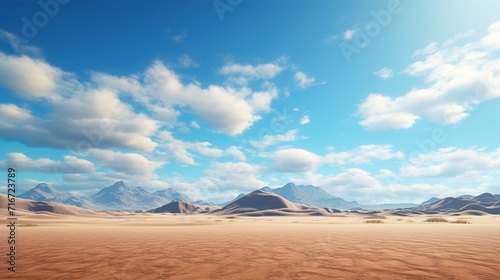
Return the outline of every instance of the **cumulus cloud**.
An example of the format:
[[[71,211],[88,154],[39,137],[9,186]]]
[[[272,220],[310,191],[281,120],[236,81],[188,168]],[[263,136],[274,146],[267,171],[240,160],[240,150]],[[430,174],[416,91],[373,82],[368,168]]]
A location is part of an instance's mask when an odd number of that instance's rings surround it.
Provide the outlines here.
[[[329,153],[322,158],[322,162],[325,164],[333,164],[337,165],[354,164],[365,164],[373,162],[375,160],[382,160],[399,159],[404,158],[404,154],[398,150],[396,153],[391,145],[375,145],[363,145],[358,147],[354,149],[341,152],[333,152]]]
[[[212,147],[212,143],[206,141],[202,142],[193,142],[185,141],[175,138],[170,131],[162,131],[158,136],[160,140],[160,149],[165,150],[179,162],[188,165],[196,165],[195,156],[193,153],[204,156],[214,158],[225,156],[231,156],[240,160],[245,160],[245,155],[235,146],[230,146],[228,149],[224,150]]]
[[[238,147],[234,146],[231,146],[225,150],[224,153],[226,155],[232,156],[236,159],[240,161],[245,161],[246,159],[245,155],[244,154]]]
[[[195,184],[199,187],[201,192],[218,192],[232,190],[236,190],[240,192],[246,192],[255,190],[255,189],[264,187],[266,183],[259,179],[261,167],[243,162],[215,162],[208,167],[204,172],[205,176],[197,181]]]
[[[27,123],[33,120],[33,117],[30,110],[21,108],[14,104],[0,104],[0,128],[5,128],[14,126],[20,124]]]
[[[465,193],[471,193],[469,189],[454,189],[442,184],[405,184],[390,182],[384,183],[376,178],[369,172],[365,170],[357,168],[349,168],[338,173],[326,174],[327,175],[311,172],[304,173],[299,177],[290,177],[286,179],[299,184],[312,184],[320,187],[332,194],[343,198],[347,200],[356,200],[358,203],[365,204],[396,203],[407,202],[419,203],[433,196],[450,195],[459,195]]]
[[[304,72],[298,71],[297,71],[294,76],[294,80],[299,87],[303,89],[304,89],[314,84],[315,80],[315,78],[313,77],[308,77]]]
[[[265,148],[283,142],[287,142],[296,141],[298,138],[298,129],[291,129],[293,130],[288,130],[285,134],[267,135],[258,140],[250,140],[249,143],[253,146],[257,148]]]
[[[21,56],[9,55],[0,52],[0,84],[9,89],[15,92],[24,98],[32,99],[39,98],[58,99],[60,91],[59,85],[62,81],[64,72],[60,69],[52,66],[42,60],[34,59],[24,55]]]
[[[196,128],[196,129],[200,129],[200,125],[195,121],[191,121],[190,124],[190,126]]]
[[[302,126],[303,125],[310,123],[310,120],[308,115],[306,115],[302,117],[299,122]]]
[[[166,163],[164,162],[148,160],[145,156],[135,153],[126,153],[106,150],[92,149],[89,152],[95,163],[101,167],[107,168],[111,169],[115,171],[134,175],[141,174],[149,174],[153,173],[156,169],[164,165]]]
[[[52,111],[41,118],[35,116],[29,110],[20,108],[11,104],[1,104],[2,108],[7,109],[0,114],[12,116],[14,121],[10,122],[0,121],[0,139],[20,141],[30,146],[41,147],[50,147],[75,151],[80,154],[84,153],[88,148],[111,148],[118,147],[143,151],[151,151],[158,145],[150,138],[156,131],[158,127],[157,122],[142,114],[136,114],[130,106],[122,102],[115,93],[104,90],[97,90],[75,95],[69,98],[62,98],[52,103]]]
[[[408,66],[404,72],[411,76],[423,76],[429,87],[418,89],[413,89],[401,96],[395,98],[376,93],[371,94],[358,106],[358,113],[362,119],[359,123],[368,130],[406,129],[412,127],[417,120],[424,118],[442,125],[456,124],[466,118],[471,110],[480,103],[500,96],[500,62],[495,53],[500,47],[500,27],[500,21],[489,27],[487,35],[478,42],[469,43],[461,46],[450,46],[439,49],[436,43],[432,43],[424,49],[416,52],[414,56],[424,56],[421,60],[415,62]]]
[[[273,167],[274,170],[280,172],[305,172],[314,170],[317,167],[321,160],[321,157],[313,153],[303,149],[296,149],[292,148],[290,149],[285,149],[274,152],[272,156],[273,160],[274,160]]]
[[[278,75],[286,69],[286,58],[282,57],[273,62],[259,64],[255,65],[247,64],[241,64],[233,62],[229,62],[219,69],[218,72],[219,74],[227,76],[229,81],[234,84],[243,85],[247,84],[250,80],[268,80],[272,79]]]
[[[36,110],[11,104],[0,104],[3,118],[0,124],[0,139],[20,141],[30,146],[77,150],[78,152],[93,148],[123,148],[139,151],[152,151],[157,146],[154,137],[161,125],[169,127],[178,125],[177,118],[181,113],[180,108],[184,108],[188,112],[198,116],[201,120],[219,132],[231,135],[239,134],[261,118],[259,114],[269,112],[271,103],[278,95],[277,89],[271,84],[267,84],[259,91],[253,91],[247,87],[235,88],[227,86],[210,85],[202,88],[197,82],[184,84],[178,75],[156,60],[144,73],[121,77],[100,73],[91,73],[91,82],[80,83],[75,76],[49,64],[42,60],[23,56],[13,56],[0,53],[0,84],[8,88],[30,102],[43,97],[47,102],[47,111],[42,115]],[[132,99],[134,107],[123,100]],[[39,106],[35,103],[28,105]]]
[[[178,59],[178,65],[184,68],[198,68],[200,65],[189,56],[190,55],[185,54],[183,55],[181,55]]]
[[[189,108],[191,113],[196,115],[216,130],[229,135],[236,135],[241,133],[261,117],[257,114],[269,111],[271,101],[278,96],[277,89],[270,85],[265,85],[262,91],[254,91],[246,87],[238,88],[227,86],[210,85],[204,88],[195,83],[183,84],[178,75],[169,69],[161,61],[156,61],[145,72],[141,81],[136,77],[116,78],[108,75],[96,74],[94,79],[108,88],[118,88],[132,96],[134,100],[155,111],[165,107],[171,118],[169,121],[174,121],[179,112],[172,108],[179,106]]]
[[[352,39],[356,33],[357,32],[353,29],[348,29],[350,30],[346,30],[343,35],[344,40],[348,41]]]
[[[386,68],[382,68],[375,72],[374,71],[374,75],[376,75],[385,80],[393,77],[393,73],[392,69]]]
[[[402,166],[399,174],[404,177],[453,177],[460,176],[467,173],[478,177],[485,172],[500,168],[500,148],[492,152],[487,152],[483,149],[471,148],[473,149],[461,149],[453,147],[439,149],[433,152],[419,155],[409,159],[409,164]]]
[[[67,155],[63,157],[65,161],[57,161],[47,158],[32,159],[21,153],[8,153],[6,159],[0,161],[0,166],[2,169],[13,168],[18,172],[26,172],[55,173],[63,172],[64,173],[88,173],[94,171],[94,164],[87,160]]]
[[[285,172],[309,172],[323,165],[336,165],[341,166],[349,164],[353,164],[357,165],[370,163],[376,160],[384,161],[394,159],[400,159],[404,158],[404,153],[397,151],[393,151],[393,147],[390,145],[363,145],[354,149],[338,152],[330,152],[323,156],[318,155],[303,149],[298,149],[292,148],[279,150],[269,155],[270,158],[274,160],[273,167],[276,171]]]

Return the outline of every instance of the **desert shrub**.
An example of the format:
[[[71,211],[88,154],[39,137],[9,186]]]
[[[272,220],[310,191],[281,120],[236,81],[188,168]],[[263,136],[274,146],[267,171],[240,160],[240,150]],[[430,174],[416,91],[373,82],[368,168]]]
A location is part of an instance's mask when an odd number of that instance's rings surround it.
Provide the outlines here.
[[[425,221],[425,222],[434,223],[439,223],[444,222],[444,223],[448,222],[448,220],[444,218],[440,217],[435,217],[431,218],[427,218]]]
[[[386,216],[374,215],[370,216],[364,217],[364,219],[386,219]]]
[[[364,221],[364,223],[375,223],[379,224],[380,223],[385,223],[381,220],[377,219],[372,219]]]
[[[467,224],[471,223],[466,220],[462,219],[457,219],[459,220],[451,221],[451,223],[463,224]]]

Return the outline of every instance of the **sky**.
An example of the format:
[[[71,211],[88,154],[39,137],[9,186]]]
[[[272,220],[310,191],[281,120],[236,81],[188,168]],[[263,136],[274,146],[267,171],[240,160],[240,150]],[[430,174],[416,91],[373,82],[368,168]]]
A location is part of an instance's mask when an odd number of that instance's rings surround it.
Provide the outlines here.
[[[82,195],[91,195],[119,180],[152,191],[171,187],[195,199],[221,203],[264,186],[279,187],[289,182],[318,186],[335,196],[361,203],[421,202],[429,198],[500,192],[500,18],[498,1],[385,1],[278,1],[274,0],[148,1],[93,1],[71,0],[11,1],[0,0],[0,170],[7,179],[7,168],[16,168],[18,194],[42,182],[50,183],[58,191]],[[4,179],[0,191],[7,191]]]

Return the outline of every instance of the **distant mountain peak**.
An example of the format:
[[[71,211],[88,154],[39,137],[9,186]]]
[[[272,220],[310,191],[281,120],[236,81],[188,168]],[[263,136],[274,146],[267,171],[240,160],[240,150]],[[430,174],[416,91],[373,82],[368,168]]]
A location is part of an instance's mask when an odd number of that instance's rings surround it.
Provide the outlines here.
[[[482,194],[481,194],[473,198],[473,199],[477,200],[478,199],[497,199],[493,194],[489,193],[484,193]]]
[[[292,202],[301,204],[318,206],[325,207],[350,208],[358,206],[357,202],[347,202],[340,198],[334,196],[328,193],[321,188],[316,186],[308,185],[298,185],[292,182],[288,182],[288,183],[281,187],[272,189],[274,188],[265,187],[260,189],[261,191],[270,192],[277,194],[282,197]]]
[[[40,183],[36,185],[32,190],[39,190],[48,193],[59,193],[58,191],[53,188],[53,187],[46,183]]]

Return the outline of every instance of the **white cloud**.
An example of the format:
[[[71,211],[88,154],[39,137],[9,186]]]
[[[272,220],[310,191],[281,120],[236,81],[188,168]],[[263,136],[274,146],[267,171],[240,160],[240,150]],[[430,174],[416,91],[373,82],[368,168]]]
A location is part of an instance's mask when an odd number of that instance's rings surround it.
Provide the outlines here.
[[[212,147],[212,143],[206,141],[204,142],[190,142],[177,139],[168,131],[162,131],[158,136],[160,140],[160,150],[165,150],[177,160],[177,161],[187,165],[196,165],[195,156],[193,153],[203,156],[214,158],[225,156],[232,156],[237,159],[242,160],[246,160],[244,155],[236,146],[231,146],[226,150]]]
[[[443,43],[444,48],[445,47],[448,47],[452,45],[456,42],[466,38],[469,37],[475,33],[475,30],[473,29],[470,30],[465,32],[460,32],[455,35]]]
[[[204,171],[205,177],[202,178],[196,181],[195,185],[199,188],[201,192],[206,192],[205,196],[218,193],[225,192],[229,190],[236,190],[239,192],[245,192],[252,191],[256,189],[264,187],[266,183],[259,179],[260,170],[259,166],[241,162],[215,162]]]
[[[275,89],[271,87],[268,91],[254,92],[247,88],[237,89],[230,87],[223,87],[215,85],[211,85],[206,88],[202,88],[195,84],[183,85],[175,73],[169,70],[160,62],[155,62],[146,73],[146,86],[154,90],[156,94],[153,98],[165,104],[177,104],[190,107],[196,115],[200,116],[204,121],[216,129],[228,135],[234,135],[242,133],[245,129],[251,126],[253,122],[261,118],[254,113],[267,110],[270,103],[277,95]],[[265,98],[266,95],[270,97]]]
[[[245,161],[246,159],[245,155],[244,154],[238,147],[234,146],[231,146],[225,150],[224,153],[226,155],[232,156],[236,159],[240,161]]]
[[[142,155],[135,153],[125,153],[106,150],[92,149],[88,151],[98,166],[108,168],[118,172],[135,175],[141,174],[142,175],[147,174],[151,174],[158,168],[164,165],[166,162],[153,161],[148,159]]]
[[[240,134],[261,117],[257,113],[269,112],[271,103],[278,95],[277,89],[273,85],[265,84],[263,90],[254,92],[246,86],[238,89],[228,86],[224,87],[216,85],[210,85],[205,88],[200,87],[198,83],[183,84],[175,73],[167,68],[159,60],[147,69],[141,82],[138,77],[118,78],[114,77],[104,79],[102,75],[95,75],[98,83],[111,88],[120,88],[124,92],[128,93],[138,102],[155,111],[159,109],[166,109],[166,113],[170,117],[166,122],[175,122],[175,117],[180,114],[173,107],[178,106],[190,108],[190,112],[200,117],[203,121],[220,132],[230,135]],[[116,80],[124,81],[126,82],[116,82]]]
[[[393,77],[393,73],[392,69],[386,68],[381,68],[381,69],[373,73],[376,75],[385,80]]]
[[[424,55],[428,55],[433,53],[437,51],[438,44],[436,43],[438,42],[432,42],[422,49],[419,49],[414,52],[411,57],[413,58],[417,56]]]
[[[404,154],[401,152],[397,152],[393,151],[393,147],[390,145],[375,145],[363,145],[358,147],[354,149],[341,152],[331,152],[326,155],[322,158],[322,164],[329,164],[341,165],[350,164],[365,164],[370,163],[375,160],[382,160],[399,159],[404,158]]]
[[[296,141],[298,138],[297,133],[298,135],[298,129],[294,129],[292,130],[288,130],[285,134],[267,135],[258,140],[250,140],[249,143],[253,146],[257,148],[265,148],[283,142],[287,142]]]
[[[177,43],[181,43],[186,39],[188,35],[187,31],[184,30],[184,31],[179,34],[176,34],[171,37],[173,41]]]
[[[404,177],[453,177],[460,176],[466,173],[477,177],[487,171],[491,171],[500,168],[500,148],[493,152],[485,152],[484,149],[461,149],[453,147],[439,149],[434,152],[419,155],[409,159],[410,164],[402,166],[399,174]]]
[[[0,166],[2,169],[13,168],[18,172],[27,172],[56,173],[60,172],[69,173],[88,173],[94,171],[94,165],[92,162],[69,155],[64,156],[64,161],[57,161],[47,158],[32,159],[21,153],[8,153],[5,160],[0,160]]]
[[[294,76],[294,79],[297,85],[298,86],[303,89],[304,89],[314,84],[315,80],[315,78],[313,77],[308,77],[304,72],[298,71],[297,71]]]
[[[195,121],[191,121],[190,124],[190,126],[195,128],[200,129],[200,125]]]
[[[393,129],[405,129],[410,127],[421,117],[410,113],[406,113],[402,107],[398,107],[398,104],[392,98],[378,94],[370,94],[358,108],[358,112],[361,116],[363,120],[359,122],[363,127],[369,130],[375,130],[377,131]]]
[[[39,55],[42,53],[41,49],[36,47],[27,45],[23,40],[25,39],[20,38],[17,36],[13,34],[2,29],[0,29],[0,39],[2,39],[8,42],[16,52],[23,54]]]
[[[186,54],[179,56],[178,61],[179,65],[184,68],[199,68],[197,67],[201,66],[188,55]]]
[[[308,115],[306,115],[302,117],[299,122],[302,126],[303,125],[310,123],[310,120]]]
[[[284,149],[273,153],[272,157],[274,160],[273,167],[275,171],[282,172],[306,172],[314,170],[317,167],[321,160],[321,157],[313,153],[303,149]]]
[[[488,27],[488,33],[481,41],[481,45],[485,47],[490,50],[499,50],[500,48],[500,21],[498,21]]]
[[[450,195],[458,195],[470,192],[469,190],[457,189],[453,189],[445,185],[419,184],[408,184],[392,183],[384,184],[378,180],[365,170],[357,168],[350,168],[336,174],[331,174],[325,175],[317,173],[309,172],[301,174],[301,177],[289,177],[288,180],[299,184],[311,184],[319,186],[328,192],[336,196],[342,197],[346,200],[355,200],[359,203],[364,204],[396,203],[407,202],[419,203],[433,196]]]
[[[31,122],[34,118],[29,110],[21,108],[14,104],[0,104],[0,128],[14,127],[15,125],[20,124]]]
[[[348,29],[350,30],[346,30],[343,35],[343,38],[348,41],[352,39],[356,33],[357,32],[353,29]]]
[[[0,53],[0,84],[10,89],[18,94],[22,97],[31,99],[40,98],[59,99],[59,88],[58,84],[62,83],[63,73],[60,69],[52,66],[41,60],[31,58],[27,56],[17,56],[7,55],[1,52]]]
[[[500,35],[500,21],[490,26],[488,34],[478,42],[470,43],[457,47],[446,47],[442,49],[437,49],[435,43],[428,46],[425,51],[419,51],[418,54],[423,54],[425,58],[410,65],[404,72],[412,76],[424,76],[426,81],[431,86],[421,89],[414,89],[399,97],[394,98],[373,93],[366,98],[358,108],[358,112],[362,118],[360,124],[369,130],[405,129],[411,127],[419,119],[425,117],[432,121],[442,125],[455,124],[466,118],[471,110],[480,103],[500,96],[500,61],[494,52],[500,45],[500,39],[496,34]]]
[[[246,85],[249,81],[254,80],[268,80],[272,79],[281,73],[286,67],[286,58],[282,57],[273,62],[260,64],[256,65],[246,64],[242,64],[231,62],[226,64],[218,70],[218,73],[222,75],[228,76],[228,80],[233,83],[239,85]]]
[[[332,35],[330,36],[325,39],[324,38],[324,43],[326,44],[330,44],[332,43],[340,37],[337,35]]]
[[[45,119],[36,118],[29,110],[23,109],[11,104],[1,104],[2,108],[7,109],[0,114],[12,117],[16,121],[6,122],[0,122],[0,138],[7,139],[15,139],[30,146],[69,149],[81,154],[90,148],[105,148],[118,147],[143,151],[151,151],[156,147],[156,143],[152,141],[150,137],[157,130],[158,126],[156,122],[141,114],[135,114],[127,104],[122,103],[114,93],[107,91],[92,91],[66,99],[62,99],[52,103],[52,112],[45,115]]]

